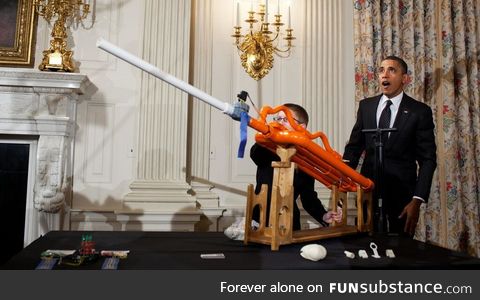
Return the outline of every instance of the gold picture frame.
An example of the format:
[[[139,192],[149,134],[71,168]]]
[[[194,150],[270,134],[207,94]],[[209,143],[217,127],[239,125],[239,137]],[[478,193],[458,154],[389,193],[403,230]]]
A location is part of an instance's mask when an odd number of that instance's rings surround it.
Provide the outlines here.
[[[13,67],[32,67],[34,64],[35,51],[34,53],[37,19],[34,9],[33,0],[0,0],[0,67],[4,66]]]

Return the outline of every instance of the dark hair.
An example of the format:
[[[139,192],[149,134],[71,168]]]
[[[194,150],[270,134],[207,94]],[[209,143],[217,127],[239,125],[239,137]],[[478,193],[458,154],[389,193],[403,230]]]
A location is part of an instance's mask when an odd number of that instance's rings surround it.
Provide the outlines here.
[[[297,121],[306,125],[308,124],[309,118],[307,111],[301,106],[297,104],[291,103],[282,104],[291,110],[291,111],[295,113]]]
[[[396,56],[392,55],[391,56],[387,56],[387,57],[383,59],[383,61],[388,60],[393,60],[399,63],[400,66],[403,72],[403,74],[407,74],[408,70],[408,67],[406,62],[402,59]]]

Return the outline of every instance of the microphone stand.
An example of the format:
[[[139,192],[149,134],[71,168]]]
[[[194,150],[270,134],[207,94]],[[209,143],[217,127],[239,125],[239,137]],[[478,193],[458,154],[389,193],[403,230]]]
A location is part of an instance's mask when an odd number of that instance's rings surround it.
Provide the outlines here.
[[[374,216],[375,231],[381,234],[388,233],[388,223],[386,212],[384,206],[384,188],[382,182],[384,175],[384,144],[382,140],[382,134],[386,132],[388,133],[397,131],[397,128],[377,128],[375,129],[363,129],[362,132],[369,134],[375,134],[374,138],[375,142],[374,177],[376,198],[377,198]]]

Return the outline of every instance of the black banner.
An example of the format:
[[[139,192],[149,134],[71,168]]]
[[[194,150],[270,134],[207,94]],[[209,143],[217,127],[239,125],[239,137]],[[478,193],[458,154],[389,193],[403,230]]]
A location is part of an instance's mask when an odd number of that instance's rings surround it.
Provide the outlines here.
[[[196,270],[134,271],[81,271],[38,270],[34,271],[0,271],[1,289],[2,299],[24,299],[29,296],[41,299],[132,299],[136,300],[149,299],[313,299],[395,299],[478,299],[480,270],[384,270],[380,271],[368,270],[314,270],[310,271],[286,270],[244,271],[240,270],[222,271]]]

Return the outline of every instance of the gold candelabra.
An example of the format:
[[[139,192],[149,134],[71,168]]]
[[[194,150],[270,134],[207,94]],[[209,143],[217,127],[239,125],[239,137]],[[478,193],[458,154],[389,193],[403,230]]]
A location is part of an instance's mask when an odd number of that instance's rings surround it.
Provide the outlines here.
[[[295,38],[292,33],[290,11],[290,7],[288,7],[288,26],[286,30],[286,35],[283,39],[287,41],[285,49],[280,49],[278,44],[281,36],[281,27],[285,25],[282,21],[282,16],[280,13],[280,0],[277,1],[277,12],[274,16],[274,23],[268,23],[268,0],[265,0],[264,4],[259,4],[259,11],[255,12],[253,8],[253,1],[248,15],[248,19],[244,20],[248,25],[248,29],[245,35],[241,35],[240,16],[240,5],[237,1],[237,11],[236,26],[234,26],[234,34],[230,36],[235,38],[242,65],[246,72],[255,80],[259,80],[268,74],[273,65],[274,59],[273,54],[285,58],[289,56],[292,48],[292,42]],[[270,31],[269,27],[271,24],[274,28],[274,32]],[[257,28],[253,28],[256,23],[259,23]],[[256,19],[255,15],[259,16]]]
[[[38,14],[46,19],[50,23],[51,20],[56,18],[51,34],[50,46],[48,50],[43,51],[43,58],[41,63],[38,68],[43,71],[56,71],[73,72],[75,68],[72,61],[73,51],[67,49],[67,32],[66,27],[67,21],[73,22],[85,19],[89,12],[90,8],[89,0],[34,0],[35,9]]]

